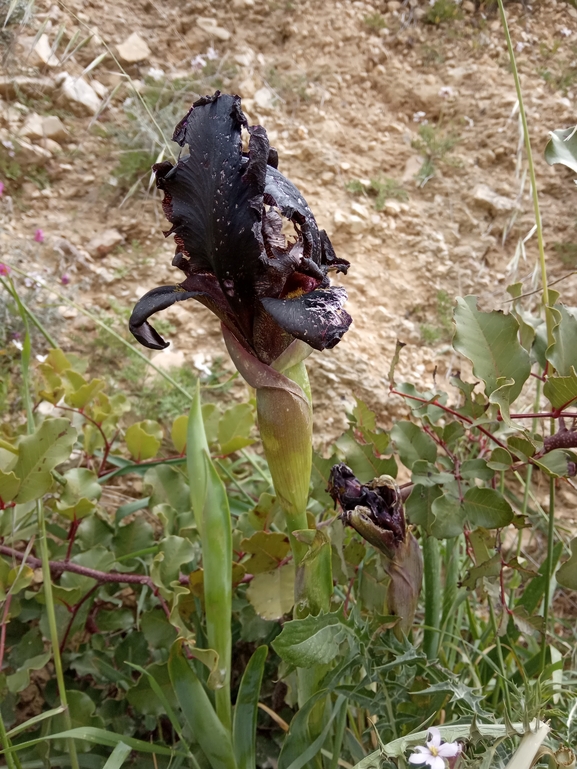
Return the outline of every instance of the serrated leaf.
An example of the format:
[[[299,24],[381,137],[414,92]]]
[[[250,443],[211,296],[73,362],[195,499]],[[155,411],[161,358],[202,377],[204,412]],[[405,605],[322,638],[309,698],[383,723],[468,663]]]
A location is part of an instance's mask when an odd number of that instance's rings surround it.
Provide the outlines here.
[[[295,573],[294,564],[289,563],[271,572],[255,575],[247,590],[246,596],[258,615],[262,618],[268,620],[277,620],[290,611],[294,603],[294,587]]]
[[[171,438],[176,450],[178,454],[183,454],[186,447],[188,424],[188,415],[181,415],[176,417],[172,424],[171,433]]]
[[[463,505],[466,517],[471,525],[487,528],[500,528],[510,523],[514,515],[511,506],[499,491],[493,489],[473,487],[465,493]]]
[[[560,566],[556,574],[557,582],[564,587],[577,591],[577,536],[571,540],[571,550],[572,554],[568,560]]]
[[[137,461],[143,461],[154,458],[157,454],[161,444],[161,440],[150,430],[149,420],[132,424],[125,433],[125,442],[128,449],[133,458]]]
[[[5,505],[14,499],[20,487],[20,480],[13,471],[7,472],[0,470],[0,500],[4,506]]]
[[[577,320],[573,314],[569,312],[563,304],[557,304],[550,310],[555,320],[553,331],[554,343],[547,348],[546,357],[560,376],[571,376],[571,372],[574,366],[577,366]]]
[[[248,403],[243,404],[238,404],[226,410],[221,417],[218,426],[218,440],[222,454],[227,455],[255,442],[250,437],[250,433],[254,425],[254,411]]]
[[[577,135],[574,128],[569,128],[565,129],[560,129],[550,132],[550,139],[545,148],[545,160],[549,165],[560,164],[564,165],[577,173]]]
[[[481,312],[476,308],[476,297],[469,296],[464,298],[457,298],[457,306],[455,310],[456,333],[453,342],[454,349],[472,361],[474,375],[481,378],[485,384],[485,390],[488,396],[497,389],[499,379],[513,380],[514,384],[509,391],[510,395],[509,402],[514,402],[530,374],[530,359],[528,354],[521,346],[518,340],[519,324],[513,315],[507,315],[499,311]]]
[[[318,665],[328,664],[338,655],[341,644],[347,637],[353,635],[351,629],[343,622],[340,611],[334,613],[322,614],[315,616],[310,615],[304,619],[298,619],[285,623],[281,632],[271,644],[278,655],[287,663],[296,667],[308,668]]]
[[[436,445],[430,436],[425,433],[420,427],[413,423],[406,421],[400,421],[395,424],[391,432],[391,437],[398,451],[401,461],[407,468],[412,470],[414,463],[420,460],[425,460],[434,464],[437,456],[437,449]]]
[[[13,469],[14,473],[20,479],[21,484],[15,501],[20,504],[40,498],[49,490],[52,484],[51,471],[61,463],[68,459],[77,436],[77,432],[65,418],[46,419],[35,432],[22,438],[19,445],[19,454],[17,462]]]

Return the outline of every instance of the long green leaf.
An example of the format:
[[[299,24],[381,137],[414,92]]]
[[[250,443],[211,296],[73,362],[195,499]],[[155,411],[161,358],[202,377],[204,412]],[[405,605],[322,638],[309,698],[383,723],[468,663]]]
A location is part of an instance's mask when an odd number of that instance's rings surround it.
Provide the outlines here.
[[[242,677],[235,708],[233,727],[233,741],[236,760],[239,769],[255,769],[256,761],[255,742],[259,696],[268,648],[264,645],[257,648],[250,660]]]
[[[320,734],[304,751],[291,762],[288,769],[302,769],[308,762],[312,760],[321,749],[331,728],[333,722],[346,702],[346,697],[343,695],[339,695],[333,707],[333,711],[330,718]]]
[[[26,730],[46,719],[59,714],[63,712],[66,708],[59,706],[33,717],[10,730],[7,734],[8,738],[12,738],[21,732]]]
[[[230,732],[225,728],[217,715],[203,686],[182,653],[182,639],[177,639],[171,649],[168,665],[170,678],[177,698],[188,725],[213,769],[237,769],[235,760]]]
[[[130,746],[123,742],[118,742],[102,769],[120,769],[131,752]]]
[[[180,755],[186,755],[170,748],[149,743],[144,741],[114,733],[103,729],[92,727],[79,727],[49,735],[12,746],[8,750],[12,752],[25,749],[41,743],[47,740],[63,739],[68,738],[81,740],[100,745],[115,747],[118,743],[123,742],[133,750],[146,753],[152,753],[169,756]]]

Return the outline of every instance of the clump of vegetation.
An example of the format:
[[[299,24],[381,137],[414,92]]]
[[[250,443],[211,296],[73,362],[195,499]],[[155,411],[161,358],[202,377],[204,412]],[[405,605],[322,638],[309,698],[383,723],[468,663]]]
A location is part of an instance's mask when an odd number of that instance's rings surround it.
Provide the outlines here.
[[[553,249],[563,264],[573,267],[577,264],[577,243],[571,242],[555,242],[553,245]]]
[[[412,141],[412,146],[424,155],[425,159],[421,168],[417,176],[418,184],[422,187],[434,176],[437,164],[446,161],[446,155],[451,152],[459,141],[459,137],[455,134],[451,132],[447,133],[439,126],[427,122],[420,125],[418,131],[418,138]]]
[[[420,328],[421,336],[424,343],[431,345],[440,342],[449,342],[452,337],[454,329],[452,321],[453,303],[449,294],[444,290],[438,290],[436,297],[436,305],[435,309],[436,317],[436,323],[432,324],[428,323],[421,323]]]
[[[408,199],[408,193],[399,182],[390,177],[379,177],[369,180],[368,184],[358,179],[351,180],[345,186],[348,192],[356,196],[363,196],[373,198],[375,210],[380,211],[384,209],[387,200],[392,198],[404,201]]]
[[[384,17],[380,13],[376,12],[377,13],[370,14],[364,17],[364,22],[367,27],[372,31],[376,33],[387,27],[387,23]]]
[[[423,19],[426,24],[439,25],[445,22],[449,22],[461,19],[463,14],[459,6],[452,0],[435,0],[434,4],[428,8]]]

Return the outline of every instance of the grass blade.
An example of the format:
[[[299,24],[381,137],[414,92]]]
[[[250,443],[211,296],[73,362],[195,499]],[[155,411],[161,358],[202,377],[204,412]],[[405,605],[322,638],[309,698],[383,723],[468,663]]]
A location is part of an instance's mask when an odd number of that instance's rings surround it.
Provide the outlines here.
[[[168,664],[170,678],[178,701],[188,725],[213,769],[237,769],[233,751],[231,736],[218,717],[202,684],[183,655],[182,648],[182,639],[178,639],[172,646]]]
[[[256,764],[255,741],[259,696],[268,648],[264,645],[257,648],[250,660],[242,677],[235,708],[233,727],[233,743],[238,769],[255,769]]]
[[[7,733],[7,737],[12,738],[21,732],[26,730],[46,719],[57,715],[65,711],[65,707],[59,706],[35,716],[13,728]]]
[[[124,763],[131,752],[131,748],[123,742],[119,742],[115,747],[104,765],[103,769],[119,769]]]

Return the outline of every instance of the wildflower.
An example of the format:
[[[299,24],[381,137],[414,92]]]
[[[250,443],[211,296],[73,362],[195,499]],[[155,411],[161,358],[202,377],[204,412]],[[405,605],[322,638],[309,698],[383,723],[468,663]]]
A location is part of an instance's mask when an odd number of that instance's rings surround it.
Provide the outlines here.
[[[425,764],[432,769],[445,769],[446,765],[446,759],[453,758],[459,754],[461,747],[458,743],[442,743],[440,731],[434,727],[429,727],[429,739],[425,746],[419,746],[415,748],[418,753],[413,753],[409,758],[410,764]]]
[[[215,313],[244,349],[266,364],[272,363],[297,338],[318,351],[335,346],[347,330],[352,320],[342,308],[347,296],[343,288],[331,287],[327,274],[331,270],[346,272],[349,263],[336,257],[326,233],[318,229],[314,216],[298,189],[277,170],[277,152],[270,148],[266,131],[260,126],[249,127],[240,107],[240,97],[217,94],[199,99],[175,130],[173,139],[182,146],[188,143],[191,154],[181,157],[175,166],[167,161],[154,165],[157,187],[164,191],[163,209],[172,227],[165,235],[175,234],[176,251],[172,264],[187,276],[180,284],[152,289],[135,306],[130,321],[130,331],[145,346],[158,350],[168,345],[146,320],[153,314],[183,300],[195,298]],[[288,242],[283,233],[283,217],[293,223],[296,240]],[[244,127],[250,135],[248,154],[242,153],[241,132]]]
[[[18,339],[12,339],[10,343],[20,351],[24,350],[23,349],[23,343]]]
[[[163,80],[165,76],[164,69],[154,67],[150,67],[147,72],[147,76],[153,80],[157,82]]]
[[[44,240],[44,234],[42,229],[37,229],[34,238],[35,242],[42,243]]]
[[[193,356],[193,363],[194,367],[205,375],[210,376],[212,375],[212,371],[209,365],[210,363],[210,358],[208,358],[202,353],[198,353]]]
[[[10,272],[10,268],[6,264],[2,263],[0,263],[0,276],[8,276]]]
[[[0,198],[1,196],[2,198],[5,187],[4,183],[0,181]]]
[[[568,37],[572,34],[572,30],[564,26],[559,29],[560,34],[564,37]]]
[[[211,46],[207,49],[206,55],[207,59],[211,61],[218,59],[218,54],[216,50]]]
[[[67,285],[69,284],[71,280],[70,276],[66,273],[61,276],[61,284],[63,285]]]
[[[426,112],[422,111],[418,111],[414,113],[413,118],[413,122],[418,123],[420,123],[425,118],[426,114]]]
[[[199,54],[191,60],[191,66],[194,72],[195,71],[203,70],[206,65],[206,61],[204,56]]]

